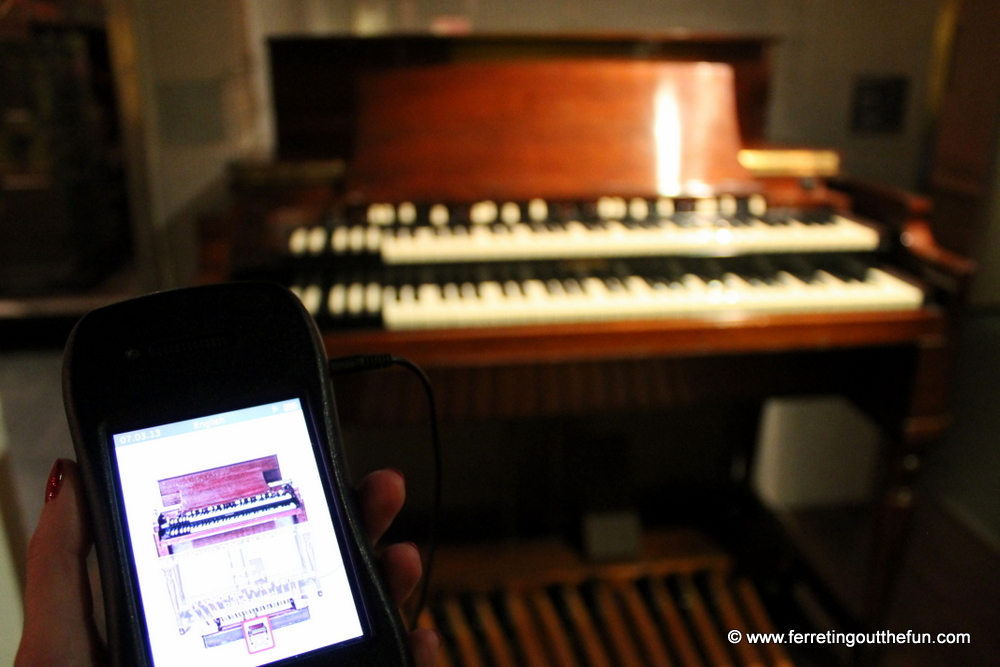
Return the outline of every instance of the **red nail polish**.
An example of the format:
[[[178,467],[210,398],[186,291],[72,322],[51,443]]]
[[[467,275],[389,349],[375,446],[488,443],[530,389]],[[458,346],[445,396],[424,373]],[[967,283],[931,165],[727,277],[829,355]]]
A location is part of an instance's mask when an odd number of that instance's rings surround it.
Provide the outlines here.
[[[51,469],[46,487],[45,500],[46,503],[56,498],[62,486],[64,470],[63,469],[63,460],[59,457],[54,463]]]

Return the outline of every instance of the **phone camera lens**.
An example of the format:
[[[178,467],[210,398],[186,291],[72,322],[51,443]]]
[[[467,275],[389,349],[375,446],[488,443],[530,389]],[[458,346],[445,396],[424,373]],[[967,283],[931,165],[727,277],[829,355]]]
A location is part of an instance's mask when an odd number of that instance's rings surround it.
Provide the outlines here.
[[[133,361],[139,359],[140,355],[139,349],[131,348],[126,351],[126,358]]]

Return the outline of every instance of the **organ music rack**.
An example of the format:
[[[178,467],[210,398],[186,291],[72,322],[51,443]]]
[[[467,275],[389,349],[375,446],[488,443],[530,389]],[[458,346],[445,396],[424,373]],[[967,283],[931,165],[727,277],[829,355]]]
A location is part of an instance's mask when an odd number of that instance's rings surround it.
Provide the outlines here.
[[[367,225],[368,204],[391,203],[396,216],[405,202],[456,204],[468,214],[476,201],[527,203],[537,197],[574,206],[576,215],[603,196],[640,197],[653,209],[663,192],[676,191],[683,203],[734,195],[742,201],[763,194],[771,208],[826,208],[871,226],[881,235],[873,262],[921,289],[924,300],[907,308],[790,313],[734,311],[717,315],[405,330],[335,328],[326,314],[324,339],[330,356],[388,351],[424,364],[439,391],[443,419],[555,417],[735,401],[760,401],[773,394],[845,394],[875,418],[885,433],[884,475],[872,519],[871,546],[857,574],[867,582],[860,596],[851,596],[817,564],[806,562],[807,579],[845,622],[876,625],[884,616],[913,507],[913,484],[924,455],[947,425],[947,387],[958,313],[973,264],[937,246],[926,223],[930,202],[918,196],[870,184],[791,173],[752,178],[736,158],[743,141],[761,142],[767,94],[769,40],[639,35],[535,36],[412,37],[274,40],[271,44],[280,156],[338,158],[347,162],[346,180],[337,186],[245,196],[241,217],[266,224],[242,224],[230,238],[220,229],[215,276],[276,277],[296,285],[287,263],[296,230],[322,228],[323,263],[353,262],[361,252],[328,257],[337,225]],[[373,422],[419,419],[421,401],[387,375],[346,381],[339,393],[342,417]],[[684,141],[668,187],[657,159],[657,93],[665,89],[688,91],[673,97]],[[742,556],[741,539],[750,533],[735,527],[726,542]],[[734,452],[747,466],[752,459],[752,435]],[[580,377],[605,391],[564,391]],[[761,516],[755,500],[743,494],[744,518]],[[701,61],[728,63],[732,70],[694,65]],[[328,302],[328,279],[318,308]]]

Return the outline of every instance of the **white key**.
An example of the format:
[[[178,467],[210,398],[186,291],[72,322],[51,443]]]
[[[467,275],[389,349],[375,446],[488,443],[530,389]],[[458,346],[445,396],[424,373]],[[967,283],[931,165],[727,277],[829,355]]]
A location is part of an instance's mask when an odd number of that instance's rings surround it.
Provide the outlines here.
[[[397,298],[397,291],[394,285],[387,285],[383,287],[381,300],[382,304],[392,304],[396,302]]]
[[[523,293],[521,290],[521,286],[519,282],[512,280],[507,280],[503,285],[505,298],[509,300],[513,299],[516,300],[523,298]]]
[[[289,252],[294,256],[301,256],[305,254],[308,248],[309,229],[303,226],[301,226],[294,229],[289,236],[288,243]]]
[[[403,202],[398,206],[397,213],[397,218],[402,225],[410,225],[415,222],[417,213],[415,205],[410,202]]]
[[[352,315],[359,315],[364,310],[365,302],[365,286],[360,283],[354,283],[347,289],[347,312]]]
[[[634,220],[640,221],[645,220],[649,217],[649,207],[648,203],[645,199],[636,197],[629,202],[629,216]]]
[[[383,225],[391,225],[395,222],[396,212],[395,208],[391,203],[382,204],[383,213],[381,223]]]
[[[429,220],[431,224],[439,226],[448,224],[450,217],[449,211],[445,205],[441,204],[434,204],[429,211]]]
[[[379,204],[370,204],[367,211],[367,220],[369,224],[378,225],[389,225],[393,224],[395,217],[395,208],[390,204]]]
[[[481,298],[484,302],[493,303],[501,301],[504,297],[503,289],[499,283],[495,281],[486,281],[479,284],[479,293]]]
[[[723,216],[730,217],[736,215],[738,208],[736,199],[731,195],[722,195],[719,199],[719,211]]]
[[[652,291],[647,281],[640,277],[636,276],[629,276],[623,281],[629,293],[635,298],[644,299],[650,297]]]
[[[596,205],[597,216],[602,220],[609,220],[615,218],[615,207],[612,197],[603,196],[598,198]]]
[[[312,284],[302,290],[301,300],[307,311],[314,316],[318,314],[322,301],[323,291],[318,285]]]
[[[535,302],[542,302],[548,300],[548,292],[543,281],[535,279],[531,279],[523,282],[523,290],[528,300]]]
[[[437,284],[429,283],[424,283],[418,287],[416,295],[420,302],[430,304],[441,300],[442,296],[441,289]],[[403,290],[410,286],[404,286]],[[401,292],[401,299],[403,296]]]
[[[515,202],[507,202],[502,205],[500,212],[501,220],[508,225],[515,224],[521,221],[521,214],[520,207]]]
[[[348,227],[344,226],[337,226],[333,231],[330,242],[332,251],[336,254],[342,254],[346,252],[348,247],[348,238],[349,234]]]
[[[350,228],[348,239],[348,246],[351,252],[358,253],[362,252],[365,248],[366,236],[366,228],[358,225]]]
[[[490,224],[496,221],[498,214],[498,210],[495,202],[487,200],[487,201],[476,202],[470,209],[470,221],[475,224]]]
[[[346,287],[342,284],[336,284],[330,290],[328,296],[328,311],[334,318],[338,318],[344,315],[346,308]]]
[[[366,230],[365,237],[365,247],[368,252],[373,253],[379,252],[382,236],[382,231],[379,227],[371,226]]]
[[[752,215],[759,218],[766,214],[767,210],[767,202],[763,195],[755,194],[750,196],[748,203],[748,209],[751,214]]]
[[[536,198],[529,201],[528,208],[529,219],[536,222],[542,222],[548,219],[549,213],[547,203],[542,199]]]
[[[700,214],[709,215],[716,215],[719,211],[719,203],[715,198],[709,197],[695,199],[695,212]]]
[[[674,200],[666,197],[659,197],[656,204],[657,215],[662,218],[666,218],[671,216],[674,214],[675,210]]]
[[[582,283],[583,290],[590,296],[597,299],[603,299],[609,296],[607,288],[603,280],[595,277],[588,277],[583,280]]]
[[[386,299],[383,293],[382,321],[387,328],[404,328],[408,329],[421,328],[423,322],[428,319],[423,312],[426,308],[424,303],[417,300],[417,291],[412,284],[401,285],[398,291],[397,298],[393,300]]]
[[[327,232],[325,228],[321,226],[317,226],[312,228],[309,232],[308,239],[308,249],[311,255],[318,255],[322,253],[327,241]]]
[[[612,200],[614,204],[615,215],[613,217],[616,219],[624,219],[628,214],[628,205],[626,201],[623,197],[613,197]]]

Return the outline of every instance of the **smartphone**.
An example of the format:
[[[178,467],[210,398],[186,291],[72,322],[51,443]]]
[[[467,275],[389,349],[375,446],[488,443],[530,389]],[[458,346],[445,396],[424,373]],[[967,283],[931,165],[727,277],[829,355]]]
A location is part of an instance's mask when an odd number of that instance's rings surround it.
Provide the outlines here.
[[[93,311],[81,319],[69,337],[64,360],[64,401],[92,520],[105,602],[109,649],[113,664],[165,667],[292,665],[412,665],[400,617],[381,580],[344,469],[336,410],[324,349],[314,322],[290,291],[267,283],[233,283],[181,289],[144,296]]]

